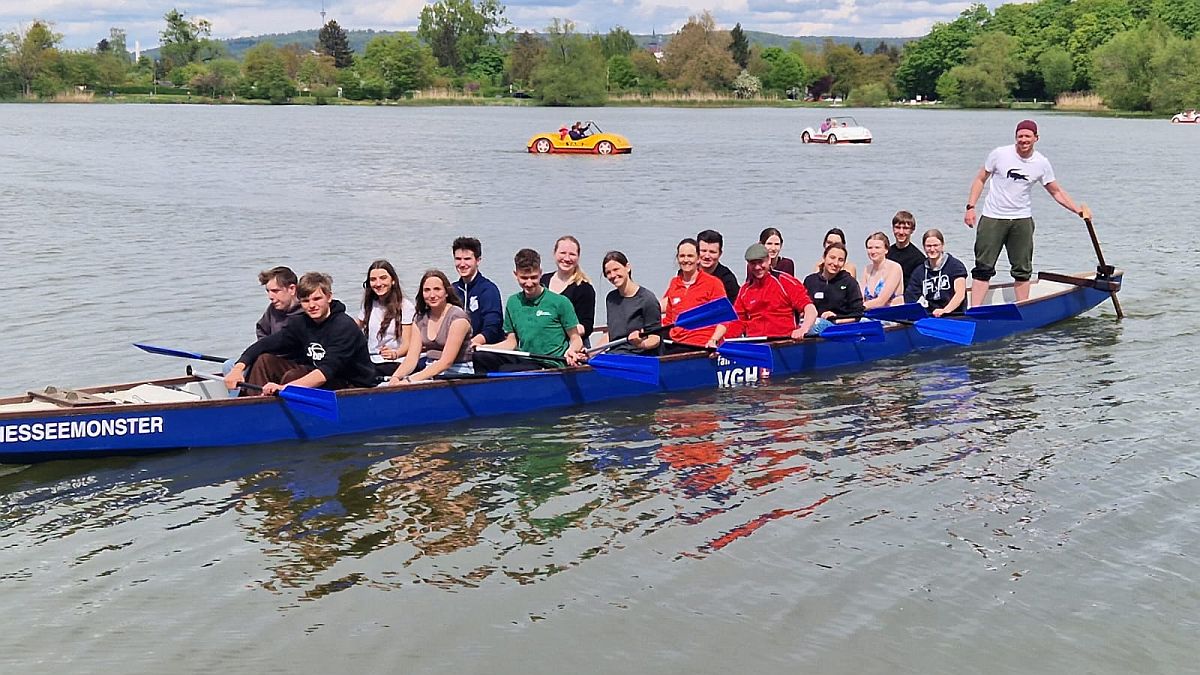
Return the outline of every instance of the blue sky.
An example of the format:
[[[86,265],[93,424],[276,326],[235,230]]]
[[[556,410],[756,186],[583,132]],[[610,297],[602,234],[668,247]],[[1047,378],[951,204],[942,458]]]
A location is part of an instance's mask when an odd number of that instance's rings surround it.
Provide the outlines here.
[[[619,24],[636,33],[674,33],[690,16],[709,9],[721,27],[731,27],[739,21],[744,28],[788,35],[850,35],[864,37],[906,37],[924,35],[934,22],[951,20],[971,4],[965,1],[945,0],[580,0],[510,0],[504,15],[519,29],[542,30],[554,17],[571,19],[583,31],[605,32]],[[162,16],[174,6],[191,17],[208,19],[213,25],[213,37],[226,38],[320,27],[321,0],[198,0],[174,3],[169,0],[28,0],[0,3],[0,33],[19,30],[35,18],[49,20],[63,36],[66,48],[90,48],[114,26],[126,29],[130,50],[137,39],[145,49],[156,45],[164,23]],[[349,29],[405,30],[415,28],[421,8],[427,3],[420,0],[325,0],[326,16]]]

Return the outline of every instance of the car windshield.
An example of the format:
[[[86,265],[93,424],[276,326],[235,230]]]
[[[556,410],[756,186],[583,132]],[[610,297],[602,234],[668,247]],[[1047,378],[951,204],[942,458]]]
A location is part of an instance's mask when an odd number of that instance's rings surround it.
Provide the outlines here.
[[[858,126],[858,124],[854,118],[846,116],[836,117],[830,118],[834,125],[839,126]]]

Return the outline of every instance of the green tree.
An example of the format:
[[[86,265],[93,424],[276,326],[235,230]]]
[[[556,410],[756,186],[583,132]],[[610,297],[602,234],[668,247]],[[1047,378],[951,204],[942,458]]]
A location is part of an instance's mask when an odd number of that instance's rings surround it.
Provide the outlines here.
[[[981,33],[990,14],[985,5],[976,4],[966,10],[954,21],[947,23],[935,23],[929,34],[923,38],[906,44],[894,77],[897,87],[905,97],[914,97],[918,95],[929,97],[938,91],[938,81],[941,75],[951,68],[964,62],[965,54],[975,36]]]
[[[833,78],[831,93],[845,97],[854,86],[862,80],[861,71],[864,61],[864,56],[850,47],[833,43],[832,40],[826,39],[824,47],[824,58],[829,73]]]
[[[637,42],[630,32],[621,26],[614,26],[602,40],[602,44],[603,54],[606,59],[610,59],[615,56],[627,56],[636,49],[638,48]]]
[[[268,99],[273,103],[283,103],[294,93],[295,87],[288,77],[286,61],[282,51],[272,43],[263,42],[252,47],[244,54],[242,66],[243,75],[239,88],[239,93],[246,98]]]
[[[548,105],[573,105],[590,106],[603,104],[606,98],[605,88],[606,66],[602,52],[594,43],[575,32],[574,25],[572,21],[555,19],[548,29],[550,43],[544,58],[534,71],[533,83],[542,102]]]
[[[506,69],[510,81],[520,86],[527,86],[532,79],[532,74],[539,63],[543,60],[546,49],[546,41],[526,31],[518,35],[508,55]]]
[[[855,88],[851,90],[846,100],[847,105],[857,107],[878,107],[887,105],[890,99],[887,85],[881,82],[873,82]]]
[[[337,70],[335,57],[325,53],[308,54],[303,57],[298,72],[297,79],[302,85],[311,88],[332,86],[337,82]]]
[[[1151,57],[1150,64],[1151,81],[1149,95],[1149,102],[1152,110],[1162,113],[1170,113],[1195,106],[1200,97],[1200,36],[1187,40],[1176,35],[1172,35],[1167,37]]]
[[[661,72],[678,89],[693,91],[708,91],[728,89],[740,71],[729,50],[730,37],[728,32],[718,30],[713,17],[707,10],[699,16],[691,16],[687,22],[667,43]]]
[[[2,42],[7,46],[6,62],[16,76],[23,93],[27,96],[35,92],[34,83],[41,77],[46,78],[47,83],[54,78],[51,70],[58,57],[57,45],[62,41],[62,34],[53,32],[49,23],[35,19],[28,29],[23,32],[15,32],[4,34]],[[47,87],[41,86],[43,94]]]
[[[786,51],[779,47],[773,46],[762,50],[761,59],[769,66],[761,79],[762,88],[772,91],[785,92],[790,89],[803,90],[807,86],[809,79],[803,60],[793,52]]]
[[[729,49],[734,62],[743,70],[748,67],[750,55],[750,46],[747,36],[738,21],[730,32],[730,42]]]
[[[623,90],[636,89],[640,83],[632,61],[628,55],[614,55],[607,60],[607,78],[609,90]]]
[[[1150,65],[1153,56],[1166,42],[1166,27],[1160,23],[1145,23],[1132,30],[1120,33],[1094,51],[1095,77],[1094,84],[1095,90],[1109,107],[1127,110],[1150,110],[1149,94],[1153,78]]]
[[[481,0],[477,4],[471,0],[440,0],[422,8],[417,32],[419,37],[429,45],[439,65],[460,73],[468,66],[475,62],[482,47],[495,39],[497,30],[510,24],[503,15],[505,7],[494,0]]]
[[[240,78],[241,65],[237,61],[230,59],[216,59],[201,65],[199,71],[188,80],[187,85],[197,93],[210,96],[215,98],[232,93]]]
[[[175,68],[200,60],[209,60],[223,54],[223,48],[219,43],[209,39],[211,32],[211,23],[204,19],[189,20],[183,12],[173,9],[164,15],[166,27],[160,34],[161,43],[160,56],[165,71],[169,72]]]
[[[637,81],[637,86],[641,91],[646,93],[664,88],[665,84],[662,78],[660,65],[658,60],[649,50],[637,50],[630,54],[629,59],[633,67]]]
[[[1065,48],[1054,46],[1043,52],[1037,62],[1037,69],[1043,81],[1045,94],[1050,98],[1054,98],[1064,91],[1068,91],[1074,81],[1073,60]]]
[[[373,38],[366,46],[361,62],[361,73],[366,81],[376,80],[384,85],[383,96],[399,99],[407,91],[421,89],[429,86],[432,81],[435,67],[435,61],[428,47],[420,44],[413,36],[405,34],[393,34]]]
[[[1200,0],[1154,0],[1152,11],[1154,15],[1179,35],[1185,38],[1195,37],[1200,31]]]
[[[333,58],[335,67],[340,69],[350,67],[353,62],[353,52],[350,47],[347,33],[335,20],[331,20],[322,26],[318,34],[317,51]]]

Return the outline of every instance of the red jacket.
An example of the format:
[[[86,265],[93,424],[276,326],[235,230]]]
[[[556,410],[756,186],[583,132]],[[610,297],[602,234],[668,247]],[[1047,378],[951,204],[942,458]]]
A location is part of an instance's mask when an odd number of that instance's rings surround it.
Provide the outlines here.
[[[806,306],[813,304],[802,282],[790,274],[775,271],[767,274],[760,280],[751,280],[742,286],[734,303],[734,308],[739,318],[727,324],[727,337],[754,336],[780,337],[789,335],[798,327],[797,315],[803,315]]]
[[[696,278],[691,286],[685,286],[679,274],[672,277],[666,293],[666,310],[663,324],[673,324],[680,313],[716,299],[726,297],[722,282],[714,276],[698,269]],[[716,326],[693,330],[686,330],[678,327],[670,329],[670,337],[673,341],[695,346],[704,346],[712,336]]]

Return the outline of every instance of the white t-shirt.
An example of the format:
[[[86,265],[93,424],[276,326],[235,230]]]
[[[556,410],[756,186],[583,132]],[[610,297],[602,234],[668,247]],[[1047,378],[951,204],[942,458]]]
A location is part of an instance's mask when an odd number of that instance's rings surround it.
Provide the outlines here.
[[[985,216],[1002,219],[1032,218],[1031,191],[1034,184],[1039,183],[1044,186],[1055,181],[1053,170],[1049,161],[1040,153],[1034,150],[1029,158],[1020,158],[1014,144],[995,148],[986,158],[984,169],[991,174],[988,190],[981,213]]]
[[[378,364],[387,361],[380,354],[381,348],[399,349],[401,345],[396,336],[395,320],[392,321],[381,340],[379,336],[379,330],[383,320],[385,309],[379,302],[373,302],[370,317],[366,324],[366,338],[372,361]],[[401,325],[412,325],[416,309],[414,303],[405,297],[402,301],[402,310],[400,320]],[[363,322],[365,314],[361,307],[358,316],[358,321]]]

